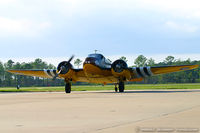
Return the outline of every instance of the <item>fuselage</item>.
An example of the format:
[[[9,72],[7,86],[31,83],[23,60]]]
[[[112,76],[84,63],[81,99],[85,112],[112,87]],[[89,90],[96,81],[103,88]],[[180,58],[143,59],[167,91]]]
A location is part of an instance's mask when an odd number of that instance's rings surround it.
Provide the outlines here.
[[[102,55],[100,54],[89,54],[87,58],[85,60],[83,64],[83,68],[84,72],[87,77],[94,77],[98,78],[107,76],[111,76],[112,75],[110,70],[111,68],[111,62]]]
[[[87,58],[85,60],[83,64],[83,66],[88,65],[86,64],[91,64],[98,67],[103,68],[111,68],[111,61],[110,61],[107,59],[101,54],[89,54]]]

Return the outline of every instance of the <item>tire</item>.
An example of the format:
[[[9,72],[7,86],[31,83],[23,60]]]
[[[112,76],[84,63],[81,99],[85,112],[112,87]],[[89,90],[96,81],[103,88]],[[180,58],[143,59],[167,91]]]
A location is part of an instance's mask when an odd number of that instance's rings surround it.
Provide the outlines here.
[[[65,88],[65,92],[67,93],[71,93],[71,83],[66,83]]]
[[[115,86],[115,92],[119,91],[118,90],[117,86],[116,88]]]
[[[124,82],[119,82],[119,92],[124,92]]]

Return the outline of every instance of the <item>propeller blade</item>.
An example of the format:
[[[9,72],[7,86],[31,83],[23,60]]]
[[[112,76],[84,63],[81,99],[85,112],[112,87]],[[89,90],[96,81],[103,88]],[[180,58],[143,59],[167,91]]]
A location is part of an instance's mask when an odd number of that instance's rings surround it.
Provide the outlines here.
[[[67,62],[69,63],[73,60],[74,56],[73,54]]]
[[[58,77],[62,70],[61,70],[57,73],[56,74],[53,78],[54,81],[57,77]]]

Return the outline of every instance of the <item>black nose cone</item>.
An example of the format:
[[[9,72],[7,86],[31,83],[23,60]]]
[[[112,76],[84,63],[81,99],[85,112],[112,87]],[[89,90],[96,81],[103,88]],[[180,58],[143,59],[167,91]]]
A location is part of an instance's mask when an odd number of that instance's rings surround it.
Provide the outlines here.
[[[92,57],[87,57],[85,60],[84,64],[95,64],[96,59]]]

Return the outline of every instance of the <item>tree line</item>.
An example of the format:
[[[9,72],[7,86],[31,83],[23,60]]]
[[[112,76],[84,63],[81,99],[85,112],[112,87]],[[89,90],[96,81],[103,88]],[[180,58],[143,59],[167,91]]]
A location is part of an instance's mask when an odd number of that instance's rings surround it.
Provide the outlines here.
[[[17,86],[17,85],[29,87],[30,86],[63,86],[65,81],[57,79],[55,80],[42,78],[25,76],[19,75],[14,75],[10,73],[6,72],[6,70],[13,69],[55,69],[57,68],[53,65],[45,62],[41,60],[43,59],[35,59],[35,61],[27,63],[23,62],[24,63],[14,62],[12,60],[8,60],[5,64],[0,61],[0,87],[6,87]],[[200,83],[200,76],[199,78],[200,72],[200,68],[197,69],[188,71],[174,73],[155,76],[147,78],[142,82],[139,83],[142,83],[150,84],[163,83]],[[200,61],[192,61],[189,59],[185,60],[175,59],[175,57],[171,56],[166,57],[162,62],[156,63],[154,59],[151,58],[149,59],[142,55],[140,55],[132,62],[134,63],[133,67],[155,66],[179,65],[183,65],[196,64],[200,65]],[[83,61],[79,59],[74,60],[74,65],[78,67],[79,68]],[[121,59],[127,62],[127,61],[126,57],[122,56]],[[89,84],[87,83],[81,83],[79,82],[75,84]]]

